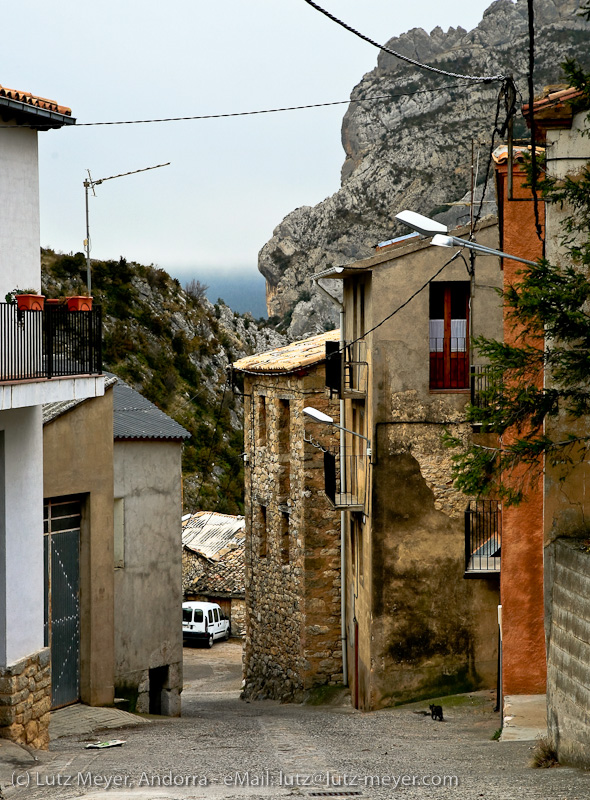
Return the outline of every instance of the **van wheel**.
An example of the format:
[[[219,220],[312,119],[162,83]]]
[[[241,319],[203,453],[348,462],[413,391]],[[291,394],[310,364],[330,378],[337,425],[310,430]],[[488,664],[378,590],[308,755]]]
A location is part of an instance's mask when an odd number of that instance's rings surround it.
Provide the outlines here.
[[[230,636],[230,632],[229,628],[225,630],[224,638],[226,641],[229,640]]]
[[[211,633],[207,641],[207,647],[212,649],[214,641],[213,636]]]

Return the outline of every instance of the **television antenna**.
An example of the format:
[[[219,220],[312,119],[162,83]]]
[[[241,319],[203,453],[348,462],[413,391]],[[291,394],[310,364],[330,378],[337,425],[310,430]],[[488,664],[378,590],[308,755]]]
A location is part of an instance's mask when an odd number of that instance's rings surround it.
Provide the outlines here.
[[[89,169],[87,169],[88,177],[83,183],[85,190],[86,231],[86,237],[84,244],[86,252],[87,272],[87,289],[90,296],[91,291],[91,277],[90,254],[91,245],[90,240],[89,215],[89,191],[91,188],[93,196],[96,196],[95,187],[106,181],[163,167],[170,165],[171,161],[166,163],[140,169],[95,180],[92,177]]]

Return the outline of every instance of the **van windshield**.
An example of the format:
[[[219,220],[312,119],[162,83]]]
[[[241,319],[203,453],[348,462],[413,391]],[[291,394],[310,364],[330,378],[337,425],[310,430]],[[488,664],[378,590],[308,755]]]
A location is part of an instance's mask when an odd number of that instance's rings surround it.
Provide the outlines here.
[[[192,622],[192,609],[188,608],[182,610],[182,617],[183,623],[188,623]]]

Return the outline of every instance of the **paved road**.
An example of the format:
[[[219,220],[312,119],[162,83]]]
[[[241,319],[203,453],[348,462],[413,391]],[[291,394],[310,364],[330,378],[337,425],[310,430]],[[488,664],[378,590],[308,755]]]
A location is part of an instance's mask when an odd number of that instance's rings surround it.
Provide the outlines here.
[[[587,800],[590,796],[590,774],[567,768],[535,770],[528,767],[532,743],[490,741],[499,724],[491,693],[463,697],[456,705],[445,701],[445,722],[438,723],[421,713],[426,703],[364,715],[345,705],[326,707],[282,705],[268,701],[253,703],[239,701],[241,649],[237,642],[215,644],[214,649],[185,649],[185,682],[182,719],[157,719],[149,724],[108,732],[108,736],[127,740],[121,748],[90,752],[83,747],[97,735],[73,735],[57,739],[39,762],[27,761],[28,753],[13,761],[16,785],[4,784],[6,800],[89,797],[95,800],[231,800],[245,798],[279,800],[283,798],[334,797],[482,800]],[[448,777],[457,779],[459,786],[443,785]]]

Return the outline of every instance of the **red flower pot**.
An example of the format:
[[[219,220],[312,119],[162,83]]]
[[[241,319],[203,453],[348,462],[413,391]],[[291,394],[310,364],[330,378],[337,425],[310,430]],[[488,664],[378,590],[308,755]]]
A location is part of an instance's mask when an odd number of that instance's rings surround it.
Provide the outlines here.
[[[43,295],[29,294],[17,294],[16,297],[17,307],[19,311],[29,310],[38,311],[43,311],[45,298]]]
[[[86,296],[73,296],[67,298],[67,306],[69,311],[90,311],[92,307],[93,298]]]

